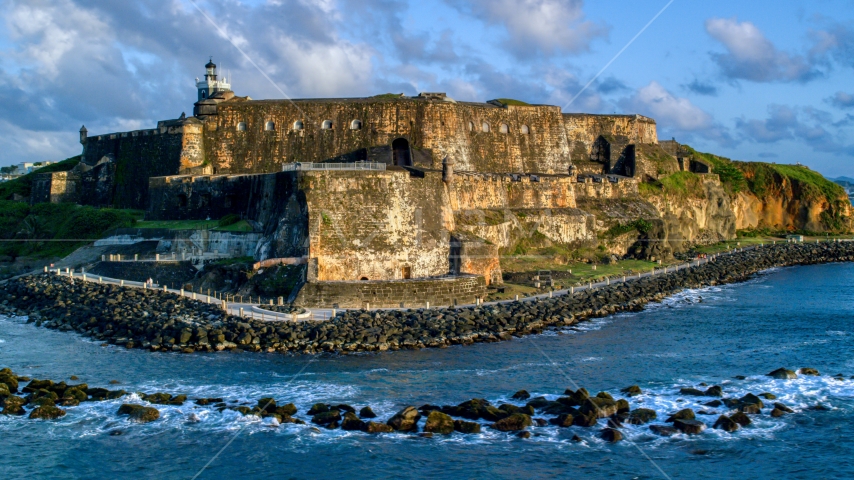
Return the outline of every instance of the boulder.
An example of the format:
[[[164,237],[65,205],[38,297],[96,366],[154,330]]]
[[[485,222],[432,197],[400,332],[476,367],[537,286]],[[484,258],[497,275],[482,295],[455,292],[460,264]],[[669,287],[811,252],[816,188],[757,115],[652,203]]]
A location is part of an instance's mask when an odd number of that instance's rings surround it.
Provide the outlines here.
[[[604,428],[600,434],[600,438],[608,442],[614,443],[623,440],[623,435],[619,430],[612,428]]]
[[[326,404],[322,403],[318,403],[314,405],[308,410],[307,414],[310,415],[315,415],[320,413],[324,413],[330,411],[330,407]]]
[[[367,424],[356,416],[356,414],[352,412],[345,412],[343,418],[341,422],[341,426],[342,430],[353,431],[363,431],[367,428]]]
[[[356,411],[355,408],[347,404],[337,404],[339,405],[330,406],[330,409],[338,410],[343,412],[347,412],[354,413],[354,415]]]
[[[19,384],[17,378],[13,374],[9,373],[0,373],[0,383],[4,384],[8,387],[9,391],[13,394],[18,392]]]
[[[136,404],[122,404],[117,413],[120,415],[128,415],[133,422],[146,423],[159,419],[160,413],[156,408],[144,406]]]
[[[613,396],[607,392],[603,391],[599,392],[598,392],[596,396],[598,398],[602,398],[610,400],[614,400]]]
[[[288,404],[280,406],[276,406],[275,411],[276,414],[291,416],[296,414],[298,410],[296,406],[292,403],[288,403]]]
[[[415,407],[409,406],[400,411],[388,420],[387,423],[391,428],[397,431],[412,432],[417,431],[417,423],[421,417],[421,415]]]
[[[674,422],[677,420],[692,420],[696,418],[693,410],[689,409],[683,409],[669,416],[666,420],[667,423]]]
[[[429,432],[441,434],[451,434],[454,430],[454,421],[450,416],[439,411],[433,410],[427,417],[424,429],[425,432]]]
[[[600,418],[605,418],[615,414],[618,412],[618,407],[616,402],[607,398],[595,397],[590,397],[584,401],[579,410],[582,414],[590,413],[594,413]]]
[[[474,434],[481,433],[481,424],[474,422],[470,422],[459,420],[454,420],[454,430],[461,433],[468,434]]]
[[[732,414],[729,418],[736,422],[742,427],[750,425],[752,422],[750,418],[746,414],[742,412],[737,412]]]
[[[630,411],[630,406],[627,400],[623,399],[618,399],[616,402],[617,412],[618,414],[627,413]]]
[[[689,419],[678,419],[674,421],[674,427],[682,432],[686,434],[698,434],[705,430],[706,426],[703,422],[697,420]]]
[[[767,400],[773,400],[777,399],[776,395],[773,394],[768,392],[762,392],[764,393],[760,393],[758,396],[763,398]]]
[[[550,423],[559,427],[569,427],[573,425],[574,417],[570,414],[563,414],[548,421]]]
[[[583,404],[586,399],[590,398],[589,392],[585,388],[580,388],[574,392],[568,388],[565,392],[565,395],[567,395],[571,403],[568,403],[568,405],[573,406],[579,406]]]
[[[491,427],[496,430],[503,431],[516,431],[523,430],[533,424],[530,416],[522,413],[517,413],[496,421]]]
[[[540,396],[529,400],[526,405],[532,407],[536,409],[540,409],[544,408],[552,403],[544,397]]]
[[[583,427],[591,427],[595,426],[598,422],[598,417],[595,413],[591,412],[586,414],[580,413],[573,417],[573,425]]]
[[[786,413],[794,413],[794,411],[790,408],[783,404],[776,401],[773,405],[775,409],[781,410],[782,411]]]
[[[530,398],[530,393],[525,390],[520,390],[513,394],[511,398],[517,400],[526,400]]]
[[[365,419],[376,418],[377,415],[373,412],[370,406],[366,406],[359,410],[359,417]]]
[[[787,414],[788,413],[778,408],[773,408],[770,414],[771,417],[776,418],[781,417]]]
[[[531,432],[527,431],[521,431],[516,434],[517,439],[518,438],[525,439],[531,438],[532,435]]]
[[[766,375],[773,378],[778,379],[793,379],[797,378],[797,374],[793,371],[784,368],[780,368],[773,371]]]
[[[45,405],[36,408],[31,411],[29,417],[31,419],[43,419],[48,420],[60,418],[66,414],[66,411],[59,408],[55,406]]]
[[[17,396],[12,395],[4,398],[0,403],[4,407],[0,414],[9,415],[23,415],[26,413],[22,406],[27,402],[24,398]]]
[[[633,385],[622,389],[621,392],[622,393],[630,397],[639,395],[643,394],[641,388],[637,385]]]
[[[723,430],[729,432],[733,432],[739,429],[740,427],[739,423],[735,421],[731,418],[725,415],[721,415],[716,421],[713,426],[713,428]]]
[[[342,417],[339,410],[332,410],[315,414],[312,418],[311,422],[320,425],[328,425],[340,421]]]
[[[629,412],[628,418],[626,419],[626,423],[636,425],[640,425],[645,424],[657,418],[657,413],[651,409],[639,408]]]
[[[674,435],[678,433],[677,429],[673,427],[665,425],[650,425],[650,429],[654,434],[662,436],[670,436]]]
[[[687,388],[681,388],[679,392],[680,395],[699,396],[705,396],[705,392],[704,391],[693,388],[685,387]]]
[[[6,397],[12,395],[12,393],[9,388],[5,383],[0,383],[0,398]]]
[[[370,421],[366,423],[364,431],[368,433],[390,433],[394,431],[392,427],[386,424]]]
[[[819,371],[813,368],[809,368],[805,367],[798,370],[798,372],[802,375],[816,376],[820,376],[820,375]]]
[[[716,397],[721,397],[723,396],[723,392],[722,387],[716,385],[710,387],[704,392],[705,396]]]

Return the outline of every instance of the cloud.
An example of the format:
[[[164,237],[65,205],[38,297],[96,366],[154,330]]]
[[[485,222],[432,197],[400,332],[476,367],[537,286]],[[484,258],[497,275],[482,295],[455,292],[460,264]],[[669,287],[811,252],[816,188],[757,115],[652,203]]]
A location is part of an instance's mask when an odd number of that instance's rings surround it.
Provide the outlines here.
[[[805,82],[820,76],[821,72],[814,67],[804,56],[794,55],[778,50],[752,22],[739,22],[735,19],[711,18],[704,23],[708,34],[726,47],[727,53],[711,53],[712,58],[721,69],[724,75],[732,79],[740,79],[758,82]]]
[[[633,96],[620,100],[618,103],[625,113],[637,113],[654,118],[657,122],[659,136],[664,138],[672,136],[688,140],[695,137],[701,137],[724,146],[734,146],[737,142],[723,126],[714,121],[711,115],[695,105],[687,98],[675,96],[657,82],[653,81],[648,85],[637,90]]]
[[[629,90],[629,87],[625,85],[626,84],[612,76],[600,81],[595,89],[602,94],[608,94],[616,92]]]
[[[701,82],[699,79],[695,79],[690,83],[683,86],[684,88],[693,93],[706,96],[718,96],[718,91],[717,87],[710,83]]]
[[[503,43],[504,48],[519,59],[524,59],[539,55],[549,56],[580,53],[590,51],[592,41],[609,36],[609,27],[585,19],[582,0],[447,0],[451,5],[488,23],[502,25],[509,36]]]
[[[810,31],[810,36],[814,43],[814,45],[810,51],[810,56],[817,61],[821,61],[827,58],[834,60],[840,65],[844,67],[850,67],[854,66],[854,27],[851,25],[846,25],[838,23],[831,23],[824,29],[819,29]]]
[[[829,113],[809,107],[796,108],[783,105],[770,105],[768,109],[768,117],[764,119],[737,119],[736,127],[743,139],[757,143],[770,144],[786,140],[795,140],[810,146],[813,150],[854,156],[854,145],[847,144],[847,139],[840,131],[834,132],[827,129],[833,125],[829,120]]]
[[[825,100],[829,103],[838,108],[843,109],[850,108],[854,108],[854,94],[850,94],[840,91],[838,91],[831,97]]]

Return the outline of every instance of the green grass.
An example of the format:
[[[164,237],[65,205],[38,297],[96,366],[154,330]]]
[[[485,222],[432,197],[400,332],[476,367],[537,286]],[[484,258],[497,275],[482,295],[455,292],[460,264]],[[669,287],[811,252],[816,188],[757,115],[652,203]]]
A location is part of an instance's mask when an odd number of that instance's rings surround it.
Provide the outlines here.
[[[396,94],[394,93],[384,93],[386,94],[382,94],[376,95],[372,97],[371,98],[383,100],[389,100],[398,99],[402,98],[403,94],[403,93]]]
[[[662,190],[665,194],[680,197],[685,197],[704,198],[705,196],[701,178],[695,173],[684,171],[680,171],[664,177],[659,180],[662,185]]]
[[[531,106],[531,105],[525,102],[513,99],[505,98],[500,98],[496,100],[507,106]]]
[[[20,256],[47,257],[65,256],[77,248],[101,237],[106,231],[116,228],[133,226],[140,212],[132,210],[104,209],[67,203],[54,204],[50,203],[43,203],[30,206],[26,203],[0,200],[0,240],[0,255],[7,255],[15,258]]]
[[[153,220],[151,221],[138,221],[134,228],[157,229],[182,230],[206,230],[218,228],[219,220],[213,220]]]

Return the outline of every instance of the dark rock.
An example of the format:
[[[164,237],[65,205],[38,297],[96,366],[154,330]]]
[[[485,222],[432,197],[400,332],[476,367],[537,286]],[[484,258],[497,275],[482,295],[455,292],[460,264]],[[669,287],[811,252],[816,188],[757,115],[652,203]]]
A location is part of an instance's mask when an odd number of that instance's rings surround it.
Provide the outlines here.
[[[710,387],[704,392],[705,396],[716,397],[721,397],[723,396],[723,392],[722,387],[716,385]]]
[[[638,385],[633,385],[622,389],[621,392],[622,393],[628,396],[634,396],[641,395],[642,391]]]
[[[117,413],[120,415],[129,415],[130,419],[133,421],[141,423],[146,423],[159,419],[160,413],[156,408],[144,406],[136,404],[122,404]]]
[[[65,415],[66,411],[51,405],[44,405],[36,408],[31,411],[29,417],[31,419],[42,419],[49,420],[59,418]]]
[[[459,420],[454,420],[454,430],[461,433],[468,434],[472,434],[481,433],[481,424],[474,422],[470,422]]]
[[[739,423],[738,423],[731,418],[725,415],[721,415],[716,421],[713,426],[713,428],[723,430],[729,432],[733,432],[739,429],[740,427]]]
[[[522,430],[532,425],[531,417],[525,414],[517,413],[496,421],[491,427],[496,430],[503,431],[515,431]]]
[[[776,395],[773,394],[768,392],[763,392],[765,393],[761,393],[757,396],[764,398],[768,400],[773,400],[777,399]]]
[[[596,414],[599,418],[605,418],[615,414],[618,412],[618,407],[616,402],[609,399],[598,397],[591,397],[583,401],[584,402],[578,410],[583,414],[592,413]]]
[[[696,418],[693,409],[683,409],[669,416],[666,420],[667,423],[674,422],[677,420],[692,420]]]
[[[773,408],[771,412],[770,411],[770,416],[776,418],[781,417],[787,414],[788,413],[778,408]]]
[[[530,398],[530,394],[525,390],[520,390],[518,391],[512,395],[511,399],[522,400],[526,400]]]
[[[750,425],[752,422],[750,418],[746,414],[742,412],[736,412],[729,416],[729,418],[737,423],[743,427]]]
[[[533,418],[534,425],[541,427],[547,426],[550,422],[545,419],[541,418]]]
[[[651,409],[639,408],[630,412],[626,422],[630,424],[637,425],[645,424],[657,418],[657,413]]]
[[[816,404],[818,405],[808,407],[807,410],[814,411],[828,411],[831,409],[821,404]]]
[[[699,390],[694,388],[681,388],[679,393],[682,395],[697,396],[706,396],[704,391]]]
[[[526,439],[531,438],[532,435],[531,432],[527,431],[521,431],[516,434],[516,437],[523,439]]]
[[[541,409],[549,405],[551,402],[544,397],[540,396],[541,397],[536,397],[528,401],[527,405],[532,407],[536,409]]]
[[[377,415],[373,412],[370,406],[366,406],[359,410],[359,417],[368,419],[371,418],[376,418]]]
[[[596,397],[598,398],[602,398],[614,401],[614,397],[607,392],[602,391],[598,393],[597,393]]]
[[[707,426],[702,422],[697,420],[683,419],[678,419],[674,421],[674,427],[684,433],[689,434],[698,434],[702,432]]]
[[[677,429],[673,427],[665,425],[650,425],[650,430],[654,433],[661,436],[670,436],[674,435],[678,433]]]
[[[362,431],[366,430],[367,426],[365,422],[361,420],[352,412],[345,412],[343,418],[341,422],[341,429],[349,431]]]
[[[723,405],[723,402],[720,400],[714,400],[705,403],[702,405],[715,408],[719,407]]]
[[[550,423],[559,427],[569,427],[573,425],[573,421],[574,419],[573,415],[569,414],[564,414],[550,420]]]
[[[433,410],[427,417],[423,431],[441,434],[451,434],[454,430],[454,421],[450,416],[439,411]]]
[[[292,403],[288,403],[288,404],[280,406],[276,406],[275,413],[282,415],[292,416],[296,414],[298,410],[296,406]]]
[[[349,405],[345,404],[339,404],[334,406],[330,406],[330,409],[338,410],[343,412],[347,412],[354,413],[354,415],[356,411],[355,408]]]
[[[805,368],[807,367],[799,369],[798,373],[802,375],[816,376],[820,376],[820,375],[819,371],[813,368]]]
[[[417,423],[421,416],[417,409],[414,407],[410,406],[405,408],[396,414],[387,421],[387,424],[397,431],[402,431],[406,432],[413,431],[417,431]]]
[[[340,421],[342,417],[339,410],[332,410],[315,414],[312,418],[311,422],[320,425],[328,425]]]
[[[573,417],[573,425],[583,427],[591,427],[595,426],[598,422],[598,415],[593,412],[585,413],[581,413]]]
[[[622,440],[623,436],[621,432],[613,428],[604,428],[600,434],[600,438],[608,442],[614,443]]]
[[[577,435],[573,435],[573,438],[572,436],[571,441],[576,442],[582,442],[583,440]]]
[[[780,368],[773,371],[766,375],[773,378],[778,379],[793,379],[797,378],[797,374],[793,371],[784,368]]]
[[[315,415],[320,413],[324,413],[330,411],[330,407],[326,404],[322,403],[318,403],[314,405],[308,410],[307,414],[310,415]]]
[[[630,406],[627,400],[623,399],[618,399],[616,402],[617,414],[626,413],[630,411]]]
[[[386,424],[370,421],[367,423],[364,431],[368,433],[390,433],[394,431],[392,427]]]
[[[775,409],[778,409],[786,413],[794,413],[794,411],[790,408],[783,404],[776,401],[773,405]]]

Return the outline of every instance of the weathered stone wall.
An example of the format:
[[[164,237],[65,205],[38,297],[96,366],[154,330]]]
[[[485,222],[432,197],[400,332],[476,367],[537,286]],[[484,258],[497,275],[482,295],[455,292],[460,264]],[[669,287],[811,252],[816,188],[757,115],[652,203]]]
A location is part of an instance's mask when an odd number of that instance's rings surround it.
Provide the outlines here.
[[[309,281],[346,280],[387,280],[436,276],[449,273],[449,234],[442,216],[442,205],[449,203],[439,172],[429,172],[422,178],[412,176],[406,170],[393,168],[386,171],[309,171],[301,173],[299,190],[305,197],[308,214],[309,259]]]
[[[653,144],[658,142],[656,124],[653,119],[639,115],[605,115],[583,114],[563,114],[564,125],[574,162],[588,160],[594,142],[600,135],[613,136],[626,136],[630,143],[639,144]]]
[[[80,176],[75,172],[63,171],[61,172],[55,172],[39,174],[35,175],[31,188],[30,201],[31,204],[46,202],[54,203],[71,202],[79,202],[81,199],[81,187]]]
[[[553,208],[568,208],[575,207],[575,199],[573,187],[575,180],[568,176],[542,176],[518,175],[515,179],[509,175],[461,175],[457,174],[450,188],[450,196],[451,208],[455,211],[464,211],[478,209]]]
[[[414,164],[438,169],[445,154],[455,159],[459,171],[565,173],[569,164],[568,145],[559,108],[551,106],[499,107],[490,104],[445,102],[420,99],[344,99],[283,101],[275,100],[248,101],[240,97],[218,104],[218,114],[205,124],[205,150],[216,173],[248,173],[271,172],[281,170],[282,164],[296,162],[317,162],[348,155],[356,159],[383,160],[382,155],[371,154],[378,147],[385,147],[386,163],[392,163],[392,142],[400,137],[410,143]],[[351,129],[354,121],[361,122],[361,129]],[[296,122],[302,122],[303,130],[295,129]],[[322,128],[326,121],[331,122],[331,128]],[[238,130],[240,123],[245,124],[245,130]]]
[[[400,307],[401,303],[406,307],[415,308],[424,308],[429,301],[431,306],[442,306],[475,303],[475,299],[485,297],[485,282],[483,277],[471,275],[438,278],[385,281],[312,282],[305,283],[295,300],[295,304],[310,307],[331,307],[337,304],[339,308],[363,308],[369,305],[371,308]]]

